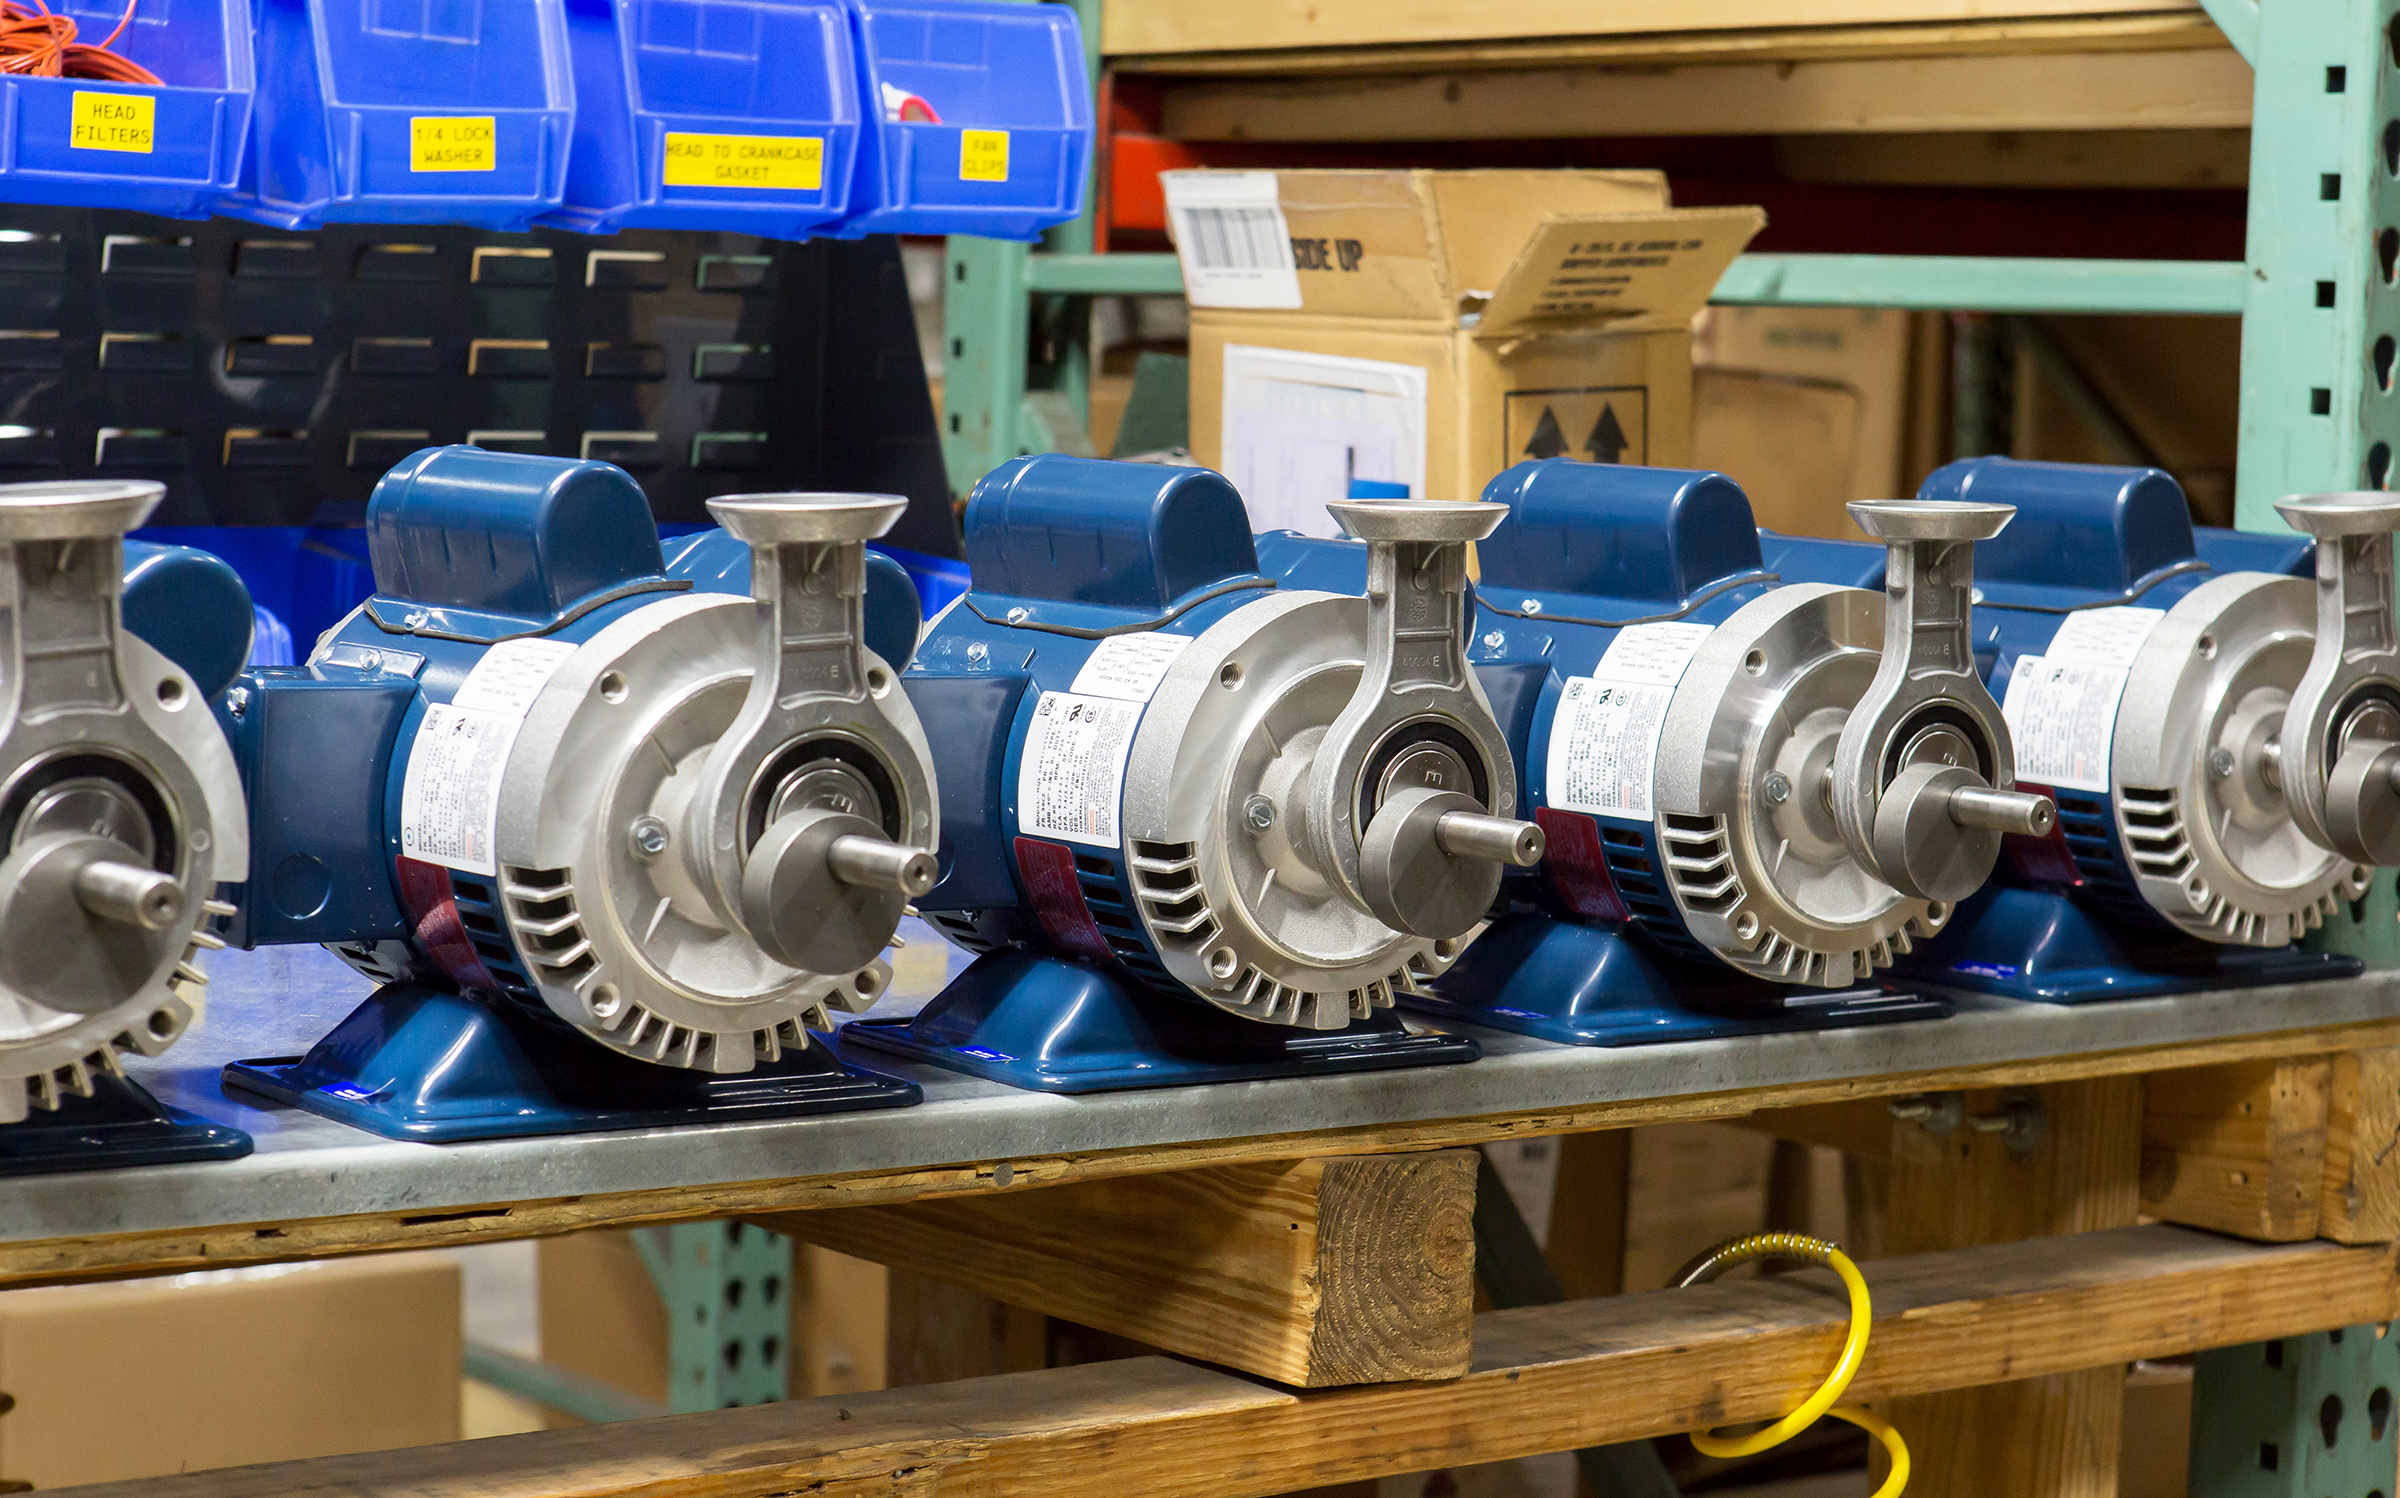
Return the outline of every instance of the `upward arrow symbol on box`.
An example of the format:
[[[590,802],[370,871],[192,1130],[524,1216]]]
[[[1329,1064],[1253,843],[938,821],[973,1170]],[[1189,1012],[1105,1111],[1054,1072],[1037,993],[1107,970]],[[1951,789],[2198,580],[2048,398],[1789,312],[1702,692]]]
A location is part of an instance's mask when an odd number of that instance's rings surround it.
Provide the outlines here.
[[[1524,449],[1525,455],[1538,460],[1561,456],[1569,450],[1553,408],[1545,404],[1535,430]]]
[[[1630,443],[1617,418],[1612,405],[1604,403],[1600,414],[1584,446],[1595,463],[1616,464]],[[1537,431],[1536,440],[1541,440]],[[1547,410],[1544,419],[1548,421]],[[1554,424],[1550,429],[1555,432]]]

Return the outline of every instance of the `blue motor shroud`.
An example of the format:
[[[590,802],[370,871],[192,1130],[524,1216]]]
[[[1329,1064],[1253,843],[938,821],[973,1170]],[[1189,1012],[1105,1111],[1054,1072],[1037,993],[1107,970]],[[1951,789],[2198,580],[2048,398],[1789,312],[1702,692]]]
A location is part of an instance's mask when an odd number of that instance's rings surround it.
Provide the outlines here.
[[[858,1021],[842,1037],[1023,1087],[1078,1091],[1472,1059],[1472,1042],[1398,1024],[1391,998],[1448,967],[1486,909],[1497,880],[1427,854],[1422,893],[1475,903],[1432,937],[1385,919],[1332,868],[1312,817],[1329,811],[1369,884],[1380,817],[1438,780],[1459,806],[1506,814],[1518,797],[1501,734],[1462,667],[1440,689],[1404,682],[1386,694],[1398,717],[1344,719],[1345,709],[1387,711],[1360,686],[1378,617],[1366,599],[1280,585],[1260,572],[1242,498],[1215,472],[1048,456],[1004,463],[975,487],[964,524],[973,587],[932,623],[904,680],[922,718],[941,727],[933,744],[944,803],[940,883],[916,905],[950,939],[982,955],[914,1021]],[[1464,533],[1456,540],[1391,543],[1430,618],[1464,606]],[[1386,505],[1399,522],[1489,528],[1474,506]],[[1427,680],[1456,658],[1454,624],[1422,651],[1403,643],[1398,659],[1428,661]],[[1335,747],[1347,721],[1364,721],[1352,760]]]
[[[1693,662],[1729,621],[1740,621],[1717,648],[1767,628],[1781,579],[1763,562],[1747,496],[1724,474],[1550,461],[1517,464],[1485,491],[1511,511],[1483,545],[1469,655],[1520,766],[1523,807],[1549,838],[1542,869],[1508,878],[1505,916],[1414,1007],[1569,1043],[1614,1045],[1940,1016],[1948,1005],[1868,983],[1894,942],[1928,917],[1894,897],[1870,940],[1803,946],[1734,935],[1721,920],[1704,927],[1710,895],[1676,888],[1697,867],[1722,895],[1729,840],[1724,819],[1699,807],[1675,813],[1653,803],[1646,728],[1701,691]],[[1262,568],[1282,581],[1349,590],[1364,581],[1361,547],[1282,532],[1258,538]],[[1854,690],[1873,674],[1880,610],[1865,618],[1821,587],[1789,596],[1835,624],[1846,644],[1820,639],[1811,658]],[[1569,731],[1623,753],[1603,810],[1593,801],[1594,767],[1553,747]],[[1627,707],[1615,721],[1589,710],[1574,729],[1564,726],[1581,693],[1624,690]]]
[[[2022,782],[2049,788],[2060,813],[2049,837],[2009,837],[2000,878],[1904,967],[1923,982],[2061,1003],[2338,975],[2358,970],[2351,959],[2301,953],[2292,943],[2365,890],[2371,871],[2312,844],[2293,823],[2268,764],[2283,711],[2308,662],[2314,639],[2313,546],[2307,539],[2195,531],[2180,487],[2162,471],[1983,458],[1949,464],[1927,478],[1920,497],[1997,499],[2018,509],[2010,529],[1977,547],[1973,639],[1978,665],[2009,710]],[[1789,576],[1880,584],[1882,551],[1855,543],[1761,535],[1767,563]]]
[[[154,482],[100,480],[0,486],[9,537],[0,548],[11,606],[0,615],[0,957],[0,1177],[236,1158],[252,1151],[248,1134],[163,1105],[124,1073],[123,1056],[159,1056],[180,1039],[199,1013],[211,893],[246,865],[238,776],[204,704],[228,683],[250,645],[250,600],[237,575],[203,553],[123,542],[165,492]]]
[[[613,466],[448,447],[413,454],[377,484],[367,522],[377,590],[298,667],[245,672],[219,712],[250,795],[253,864],[225,933],[235,946],[321,942],[384,987],[307,1056],[236,1063],[228,1081],[394,1137],[446,1140],[899,1105],[918,1099],[914,1085],[842,1067],[809,1031],[831,1029],[826,1008],[862,1009],[890,978],[881,956],[902,896],[829,880],[821,842],[838,832],[901,851],[934,842],[936,817],[922,734],[895,683],[917,631],[917,598],[903,571],[862,544],[898,510],[889,497],[742,496],[713,503],[744,535],[707,531],[663,552],[641,488]],[[791,884],[807,850],[788,837],[797,817],[816,829],[814,883]],[[722,802],[725,875],[693,827]],[[764,555],[778,571],[753,602],[751,568]],[[782,681],[757,679],[760,660],[781,663]]]

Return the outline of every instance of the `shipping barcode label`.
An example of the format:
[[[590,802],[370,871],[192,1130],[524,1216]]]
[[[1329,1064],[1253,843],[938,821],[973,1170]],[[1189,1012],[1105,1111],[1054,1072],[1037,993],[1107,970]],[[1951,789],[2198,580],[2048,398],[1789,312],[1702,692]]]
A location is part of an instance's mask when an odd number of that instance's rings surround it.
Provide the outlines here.
[[[1024,834],[1113,849],[1119,846],[1124,771],[1145,702],[1046,691],[1038,701],[1020,762],[1017,800],[1019,830]]]
[[[555,640],[521,639],[496,644],[468,674],[448,704],[429,704],[410,748],[401,801],[401,852],[407,857],[469,873],[497,876],[496,837],[502,783],[511,749],[529,711],[556,671],[577,647]]]
[[[1546,804],[1559,809],[1636,820],[1649,820],[1654,814],[1652,787],[1665,716],[1692,655],[1713,631],[1713,626],[1687,623],[1632,625],[1620,631],[1591,676],[1569,678],[1563,686],[1553,721],[1545,770]]]
[[[1296,309],[1303,305],[1288,224],[1281,208],[1277,177],[1274,173],[1172,172],[1160,174],[1184,280],[1187,303],[1199,307]]]

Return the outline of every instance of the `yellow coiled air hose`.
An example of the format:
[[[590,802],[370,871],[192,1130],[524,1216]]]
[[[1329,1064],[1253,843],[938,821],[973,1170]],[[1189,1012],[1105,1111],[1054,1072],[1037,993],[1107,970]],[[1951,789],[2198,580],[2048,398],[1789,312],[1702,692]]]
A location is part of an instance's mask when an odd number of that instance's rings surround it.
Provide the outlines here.
[[[1861,1364],[1871,1328],[1872,1311],[1868,1288],[1855,1262],[1834,1243],[1805,1234],[1777,1232],[1740,1236],[1707,1251],[1686,1265],[1673,1281],[1678,1288],[1707,1282],[1742,1264],[1765,1259],[1801,1260],[1830,1268],[1840,1277],[1848,1292],[1851,1314],[1848,1334],[1832,1374],[1805,1402],[1775,1422],[1743,1437],[1722,1437],[1701,1430],[1688,1437],[1702,1454],[1722,1459],[1749,1456],[1785,1442],[1827,1414],[1861,1428],[1883,1444],[1890,1457],[1890,1475],[1871,1498],[1899,1498],[1910,1475],[1909,1452],[1899,1432],[1886,1420],[1860,1407],[1837,1404]]]

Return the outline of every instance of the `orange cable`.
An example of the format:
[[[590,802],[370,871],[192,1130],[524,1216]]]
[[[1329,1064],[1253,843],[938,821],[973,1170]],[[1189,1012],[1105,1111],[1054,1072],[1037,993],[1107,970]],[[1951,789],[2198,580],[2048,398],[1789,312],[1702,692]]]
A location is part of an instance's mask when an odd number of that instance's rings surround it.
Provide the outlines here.
[[[74,18],[49,11],[44,0],[34,0],[31,9],[19,0],[0,0],[0,72],[52,78],[74,78],[160,86],[164,81],[149,70],[112,50],[132,21],[138,0],[129,0],[126,11],[104,41],[96,45],[76,41],[78,28]]]

